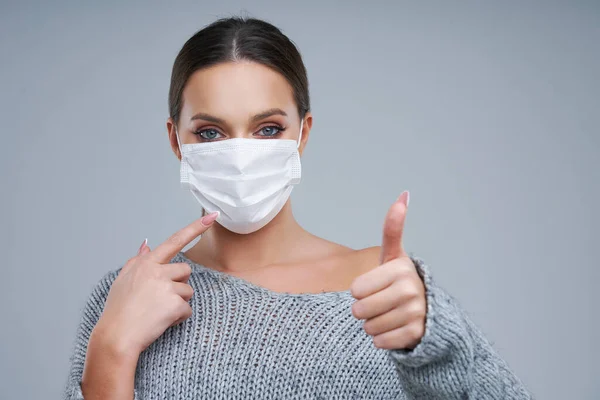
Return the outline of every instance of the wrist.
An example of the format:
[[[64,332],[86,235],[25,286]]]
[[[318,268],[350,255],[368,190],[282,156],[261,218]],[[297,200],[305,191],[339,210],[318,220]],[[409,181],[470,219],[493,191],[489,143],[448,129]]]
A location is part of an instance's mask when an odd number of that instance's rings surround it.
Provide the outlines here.
[[[110,334],[106,335],[102,327],[97,325],[91,334],[89,339],[83,373],[81,379],[81,389],[84,399],[132,399],[132,393],[135,393],[134,388],[135,376],[139,354],[127,348],[122,341],[114,341]]]
[[[135,346],[127,340],[125,335],[120,335],[114,330],[107,327],[99,321],[92,331],[90,337],[88,347],[93,350],[100,350],[99,354],[102,354],[106,357],[110,358],[113,363],[126,367],[131,365],[136,366],[141,351]]]

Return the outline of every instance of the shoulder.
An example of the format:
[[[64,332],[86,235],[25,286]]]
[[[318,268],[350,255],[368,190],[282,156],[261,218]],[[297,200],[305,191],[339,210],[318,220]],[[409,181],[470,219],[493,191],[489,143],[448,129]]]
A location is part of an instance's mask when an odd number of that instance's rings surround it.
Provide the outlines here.
[[[357,275],[361,275],[379,266],[381,246],[373,246],[367,248],[356,250],[349,252],[347,256],[350,263],[354,268],[357,274]]]

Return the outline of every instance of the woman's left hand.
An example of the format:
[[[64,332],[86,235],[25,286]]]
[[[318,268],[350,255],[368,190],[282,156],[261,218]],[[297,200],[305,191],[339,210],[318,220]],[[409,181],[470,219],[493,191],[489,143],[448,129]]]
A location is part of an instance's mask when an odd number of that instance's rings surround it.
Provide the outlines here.
[[[413,349],[421,340],[425,332],[425,325],[427,306],[424,284],[417,272],[415,265],[403,248],[402,238],[405,219],[409,198],[409,192],[403,192],[389,210],[385,220],[381,250],[380,265],[355,279],[350,288],[352,296],[358,300],[352,305],[352,313],[358,319],[364,319],[363,330],[373,338],[373,343],[377,348],[388,349]]]

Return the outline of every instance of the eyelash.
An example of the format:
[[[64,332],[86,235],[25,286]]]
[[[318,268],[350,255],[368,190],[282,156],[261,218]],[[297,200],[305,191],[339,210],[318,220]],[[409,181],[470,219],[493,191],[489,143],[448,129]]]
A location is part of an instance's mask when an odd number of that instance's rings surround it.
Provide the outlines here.
[[[260,135],[258,136],[267,139],[274,138],[279,136],[288,128],[275,124],[271,124],[273,125],[267,125],[261,128],[260,128],[259,132],[266,128],[273,128],[277,129],[278,132],[274,135],[269,136],[267,135]],[[222,135],[217,129],[213,128],[206,128],[204,129],[200,129],[193,131],[193,134],[199,136],[204,140],[209,141],[213,141],[218,139],[207,139],[201,136],[202,132],[213,130],[218,132],[218,133]]]

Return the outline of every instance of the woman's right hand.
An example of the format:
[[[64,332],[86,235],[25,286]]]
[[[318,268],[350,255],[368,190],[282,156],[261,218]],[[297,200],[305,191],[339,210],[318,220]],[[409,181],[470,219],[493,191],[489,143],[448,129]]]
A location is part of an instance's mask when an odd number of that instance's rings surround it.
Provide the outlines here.
[[[109,346],[112,353],[137,359],[140,353],[159,337],[166,329],[183,321],[193,315],[189,302],[193,294],[193,289],[188,283],[192,268],[186,263],[168,263],[173,257],[195,238],[210,228],[219,213],[213,213],[195,221],[179,231],[153,250],[148,247],[145,241],[140,248],[137,255],[129,260],[123,267],[111,287],[101,316],[92,333],[92,337],[98,338],[104,346]]]

